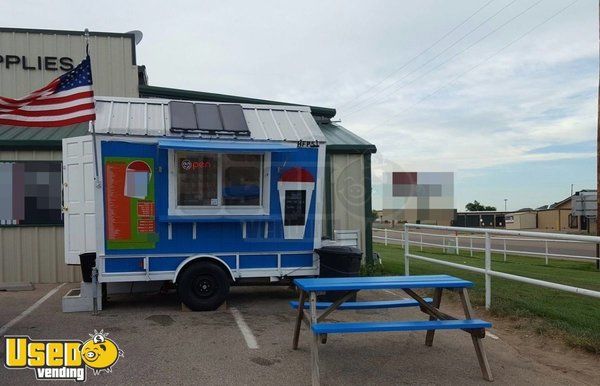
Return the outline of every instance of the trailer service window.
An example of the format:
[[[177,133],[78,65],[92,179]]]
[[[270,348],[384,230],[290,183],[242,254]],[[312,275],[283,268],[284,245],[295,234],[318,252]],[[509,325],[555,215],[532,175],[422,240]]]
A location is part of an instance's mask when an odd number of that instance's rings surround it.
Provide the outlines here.
[[[177,206],[181,208],[190,207],[256,207],[261,206],[263,170],[263,154],[226,154],[191,152],[182,152],[175,152],[175,157],[177,168]]]

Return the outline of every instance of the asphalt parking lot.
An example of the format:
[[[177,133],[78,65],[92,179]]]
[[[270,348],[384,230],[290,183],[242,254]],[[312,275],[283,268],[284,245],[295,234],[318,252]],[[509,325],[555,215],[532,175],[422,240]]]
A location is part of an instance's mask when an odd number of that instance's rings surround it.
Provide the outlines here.
[[[303,328],[298,351],[291,350],[294,315],[287,302],[296,296],[288,287],[234,287],[226,309],[213,312],[199,313],[182,311],[174,293],[160,293],[112,296],[110,302],[97,317],[87,313],[62,314],[60,297],[77,284],[66,284],[34,310],[9,328],[6,335],[27,335],[34,339],[64,338],[85,340],[93,330],[104,329],[125,353],[114,366],[113,372],[95,375],[88,371],[88,382],[94,384],[221,384],[310,385],[310,353],[307,330]],[[424,346],[425,332],[336,335],[330,336],[327,345],[320,345],[321,382],[328,385],[405,384],[490,384],[482,379],[470,337],[462,331],[437,331],[433,347]],[[521,384],[538,385],[579,383],[562,372],[539,363],[521,354],[502,340],[488,336],[484,341],[495,380],[494,384],[509,385]],[[0,292],[0,327],[17,317],[57,285],[37,285],[35,291],[19,292]],[[425,318],[417,309],[395,309],[397,310],[342,311],[332,314],[331,320],[384,320]],[[30,384],[35,380],[33,370],[10,370],[0,365],[0,385]],[[399,297],[389,291],[358,294],[361,299],[377,298],[382,299]],[[4,341],[0,351],[5,358]]]

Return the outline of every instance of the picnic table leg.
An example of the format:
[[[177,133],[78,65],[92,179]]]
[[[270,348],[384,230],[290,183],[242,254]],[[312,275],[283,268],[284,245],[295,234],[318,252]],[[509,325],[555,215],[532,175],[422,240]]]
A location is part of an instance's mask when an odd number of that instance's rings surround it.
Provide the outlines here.
[[[484,379],[488,381],[493,381],[493,377],[491,371],[484,348],[482,339],[471,334],[471,336],[481,370]],[[464,312],[467,319],[472,319],[473,312],[467,288],[463,288],[459,293],[463,307]]]
[[[319,375],[319,360],[318,353],[319,339],[319,335],[312,332],[311,329],[311,363],[312,385],[317,386],[320,384]],[[316,298],[316,294],[313,290],[310,294],[310,311],[311,325],[317,323]]]
[[[442,295],[443,289],[441,288],[435,288],[433,300],[432,305],[434,308],[439,309],[441,302]],[[427,330],[426,338],[425,342],[426,346],[432,346],[433,341],[435,333],[435,330]],[[438,319],[432,315],[430,315],[429,319],[430,321]]]
[[[296,322],[295,327],[293,339],[293,348],[295,351],[298,347],[299,336],[302,322],[303,320],[304,304],[306,297],[306,293],[302,290],[300,290],[299,300],[298,307],[298,313]]]

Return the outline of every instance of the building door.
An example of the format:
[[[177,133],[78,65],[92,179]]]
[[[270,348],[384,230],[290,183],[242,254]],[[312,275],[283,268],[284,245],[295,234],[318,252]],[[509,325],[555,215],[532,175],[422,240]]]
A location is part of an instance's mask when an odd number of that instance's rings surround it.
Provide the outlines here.
[[[65,259],[66,264],[79,264],[79,254],[86,252],[96,252],[96,234],[95,213],[93,148],[91,136],[63,138],[63,203],[64,225]]]
[[[588,219],[587,217],[582,215],[583,216],[579,216],[581,223],[580,231],[581,230],[589,230],[588,227],[589,224]]]

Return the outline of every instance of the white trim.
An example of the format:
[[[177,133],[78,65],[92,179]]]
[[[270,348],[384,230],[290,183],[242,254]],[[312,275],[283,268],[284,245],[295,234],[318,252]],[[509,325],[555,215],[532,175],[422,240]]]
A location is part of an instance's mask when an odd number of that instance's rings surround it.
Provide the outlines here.
[[[310,250],[280,251],[259,251],[237,252],[229,251],[213,253],[208,253],[216,256],[232,256],[238,254],[241,256],[248,255],[274,255],[278,253],[286,255],[295,254],[307,254],[312,253],[312,249]],[[202,254],[197,252],[184,252],[180,253],[169,253],[145,254],[107,255],[102,255],[98,257],[105,258],[142,258],[147,256],[150,257],[177,257],[192,256]]]
[[[282,216],[284,231],[284,239],[304,239],[305,232],[308,221],[308,215],[309,215],[313,192],[315,188],[315,182],[297,182],[279,181],[277,185],[280,201],[281,214]],[[306,192],[305,198],[305,202],[304,225],[285,225],[285,193],[291,190],[298,190]],[[317,163],[317,169],[318,167],[318,161]],[[316,218],[316,212],[315,214],[315,220]]]
[[[270,211],[271,152],[255,152],[247,154],[257,154],[262,156],[261,165],[262,172],[260,178],[260,193],[261,205],[253,206],[222,206],[222,154],[231,154],[226,151],[222,152],[184,150],[187,152],[193,152],[217,154],[218,158],[217,163],[217,198],[219,205],[215,206],[179,206],[177,203],[177,175],[178,169],[176,165],[176,153],[180,150],[168,149],[168,216],[227,216],[250,215],[269,215]]]
[[[318,267],[284,267],[280,272],[275,268],[263,268],[241,269],[236,273],[235,278],[257,278],[280,277],[289,276],[289,277],[312,276],[318,275]],[[110,273],[99,273],[99,283],[112,282],[154,281],[162,280],[174,281],[174,271],[151,271],[148,275],[144,272]]]
[[[198,254],[200,255],[191,256],[187,258],[182,262],[175,271],[172,279],[175,284],[179,274],[179,273],[187,264],[193,261],[200,259],[204,260],[205,259],[216,261],[222,264],[226,267],[229,274],[232,280],[235,281],[235,276],[230,268],[223,260],[216,256],[212,255],[202,254]]]
[[[99,171],[98,176],[99,181],[95,185],[95,196],[94,194],[95,202],[96,214],[95,218],[96,222],[96,251],[97,255],[105,255],[105,228],[104,195],[103,183],[104,171],[103,165],[101,161],[102,159],[102,140],[101,136],[96,135],[96,140],[97,158],[93,160],[95,163],[94,167],[97,167]]]
[[[322,143],[319,147],[318,154],[316,186],[316,193],[315,212],[314,219],[315,223],[314,228],[314,249],[320,248],[322,244],[322,237],[324,198],[325,169],[326,155],[326,146]],[[313,265],[316,269],[319,275],[319,258],[317,254],[313,252]]]
[[[99,282],[118,282],[141,281],[166,280],[176,282],[177,277],[182,268],[190,262],[199,259],[210,259],[221,263],[226,267],[233,281],[239,278],[249,278],[295,276],[313,276],[318,274],[318,264],[315,263],[313,250],[305,251],[271,252],[227,252],[219,253],[219,256],[211,254],[194,254],[182,261],[176,270],[172,271],[151,271],[129,272],[105,272],[105,264],[106,256],[98,256],[96,261],[99,269]],[[278,255],[278,266],[269,268],[240,268],[240,257],[246,255]],[[307,254],[313,254],[313,267],[281,267],[280,259],[282,255]],[[144,260],[156,257],[181,257],[187,255],[185,254],[155,254],[133,255],[113,255],[107,258],[143,258]],[[233,256],[236,258],[236,268],[229,267],[220,257],[221,256]]]

